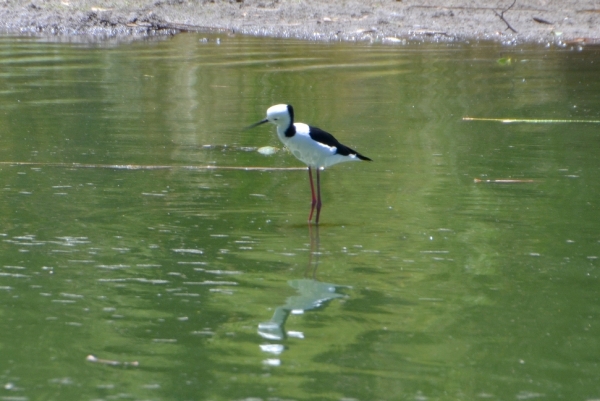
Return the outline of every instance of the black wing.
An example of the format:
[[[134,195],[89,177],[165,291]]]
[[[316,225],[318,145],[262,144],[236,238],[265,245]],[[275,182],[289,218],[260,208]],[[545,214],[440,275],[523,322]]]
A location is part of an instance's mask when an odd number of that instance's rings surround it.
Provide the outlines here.
[[[309,126],[309,134],[311,138],[315,141],[328,146],[333,147],[339,147],[341,144],[335,137],[329,133],[319,128],[315,127]]]
[[[327,132],[319,128],[315,127],[309,126],[309,134],[311,138],[315,141],[328,146],[337,148],[336,153],[345,156],[354,155],[361,160],[372,161],[371,159],[367,157],[360,154],[354,150],[340,143],[334,136]]]

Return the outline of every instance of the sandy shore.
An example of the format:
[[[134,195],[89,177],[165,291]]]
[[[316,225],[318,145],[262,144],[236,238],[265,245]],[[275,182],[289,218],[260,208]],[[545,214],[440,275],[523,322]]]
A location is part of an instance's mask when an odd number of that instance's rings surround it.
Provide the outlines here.
[[[515,0],[480,1],[472,0],[319,0],[107,0],[0,0],[0,31],[12,34],[59,35],[94,37],[139,36],[176,33],[185,31],[234,32],[243,34],[319,40],[379,41],[395,43],[411,40],[459,42],[489,40],[505,43],[534,43],[544,45],[600,44],[600,5],[597,0]]]

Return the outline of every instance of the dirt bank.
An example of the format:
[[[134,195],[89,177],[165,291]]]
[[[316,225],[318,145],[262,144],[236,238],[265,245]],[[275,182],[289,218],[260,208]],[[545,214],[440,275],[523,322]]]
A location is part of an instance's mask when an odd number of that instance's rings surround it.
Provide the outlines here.
[[[462,41],[491,40],[505,43],[574,44],[600,44],[600,6],[596,0],[515,0],[480,1],[472,0],[326,0],[55,0],[0,0],[0,31],[13,34],[60,35],[80,35],[100,37],[172,34],[183,31],[207,31],[211,30],[256,35],[321,40],[387,41],[391,43],[398,43],[405,39],[433,41]]]

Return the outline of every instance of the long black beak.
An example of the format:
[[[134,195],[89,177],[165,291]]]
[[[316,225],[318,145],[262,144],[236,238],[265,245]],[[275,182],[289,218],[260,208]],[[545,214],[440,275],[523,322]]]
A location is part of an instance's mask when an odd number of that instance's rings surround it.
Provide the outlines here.
[[[269,121],[267,118],[256,123],[251,125],[244,128],[246,130],[250,129],[262,124],[269,122]]]

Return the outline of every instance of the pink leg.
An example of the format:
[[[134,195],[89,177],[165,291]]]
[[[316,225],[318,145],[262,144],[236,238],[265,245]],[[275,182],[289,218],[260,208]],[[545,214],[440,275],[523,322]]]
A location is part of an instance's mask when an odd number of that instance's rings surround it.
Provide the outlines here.
[[[317,201],[316,206],[317,210],[316,219],[316,224],[320,223],[319,222],[320,213],[322,204],[321,199],[320,177],[320,170],[318,167],[316,172],[317,178]]]
[[[317,200],[315,196],[315,192],[313,183],[312,172],[310,167],[308,167],[309,181],[310,181],[311,189],[312,200],[311,203],[311,209],[308,221],[309,223],[311,222],[314,210],[317,203]]]

